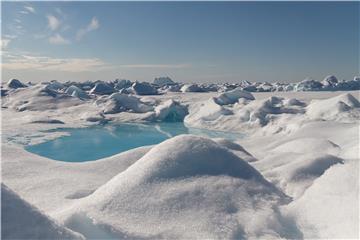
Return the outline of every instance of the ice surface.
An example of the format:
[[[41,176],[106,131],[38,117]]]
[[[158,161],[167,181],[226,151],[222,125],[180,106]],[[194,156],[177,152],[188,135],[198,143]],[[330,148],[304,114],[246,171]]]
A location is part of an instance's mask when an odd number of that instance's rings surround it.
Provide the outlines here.
[[[191,239],[195,238],[228,239],[244,239],[359,238],[358,194],[359,130],[359,91],[338,92],[343,89],[358,89],[359,78],[345,81],[327,77],[321,84],[320,92],[312,91],[320,86],[315,79],[298,84],[240,82],[236,84],[206,84],[198,85],[202,93],[194,92],[179,93],[168,91],[171,87],[150,85],[162,94],[143,97],[133,95],[128,87],[129,82],[117,81],[105,83],[115,91],[114,95],[92,92],[89,99],[80,99],[65,92],[72,84],[87,94],[100,82],[63,83],[64,87],[53,87],[52,82],[14,89],[3,86],[7,93],[2,99],[2,181],[33,208],[52,224],[37,228],[26,228],[32,221],[3,221],[2,229],[10,229],[18,224],[26,226],[16,233],[31,239],[38,233],[44,236],[52,229],[70,229],[88,238],[142,238]],[[158,145],[135,149],[92,162],[74,163],[56,161],[26,152],[21,144],[31,144],[56,138],[63,135],[54,130],[61,121],[63,127],[77,128],[106,123],[181,121],[185,115],[184,122],[187,126],[245,134],[246,138],[214,139],[186,135],[173,138],[169,133],[170,139]],[[244,88],[251,89],[254,100],[233,96],[231,91],[240,87],[241,92]],[[231,102],[223,105],[215,100],[219,96],[218,92],[224,93]],[[22,209],[14,200],[1,207]],[[167,129],[160,127],[159,131],[170,133]],[[181,84],[171,85],[178,90]],[[302,86],[303,92],[298,92],[298,86]]]

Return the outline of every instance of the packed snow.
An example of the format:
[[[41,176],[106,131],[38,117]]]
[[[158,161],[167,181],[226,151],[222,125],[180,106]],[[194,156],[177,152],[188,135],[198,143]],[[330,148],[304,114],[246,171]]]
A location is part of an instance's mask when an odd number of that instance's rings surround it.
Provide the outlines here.
[[[307,79],[298,83],[252,83],[245,80],[235,84],[182,84],[165,77],[156,78],[152,83],[133,82],[129,80],[73,82],[62,83],[55,81],[34,84],[12,79],[2,86],[2,239],[240,239],[300,239],[359,238],[359,158],[360,80],[357,76],[352,80],[339,80],[334,76],[328,76],[322,81]],[[172,137],[156,145],[137,148],[91,162],[60,162],[25,151],[24,146],[62,137],[67,132],[58,132],[56,128],[78,128],[101,124],[105,127],[124,122],[184,122],[188,127],[242,133],[244,138],[234,140],[186,135]]]

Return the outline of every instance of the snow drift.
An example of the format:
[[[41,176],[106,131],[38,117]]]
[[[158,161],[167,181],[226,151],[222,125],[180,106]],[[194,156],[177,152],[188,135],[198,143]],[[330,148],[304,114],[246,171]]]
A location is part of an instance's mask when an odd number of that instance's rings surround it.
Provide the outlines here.
[[[360,103],[355,97],[348,93],[347,93],[329,99],[312,101],[308,106],[306,113],[310,118],[315,119],[327,120],[348,121],[354,119],[360,119]]]
[[[156,146],[126,170],[113,178],[89,196],[80,200],[77,205],[70,209],[65,222],[78,229],[79,222],[74,221],[74,216],[82,215],[103,226],[103,230],[112,225],[111,235],[118,233],[122,236],[136,236],[140,238],[224,238],[233,238],[237,239],[257,237],[296,237],[297,231],[290,234],[285,231],[282,222],[281,216],[274,213],[275,205],[287,202],[289,199],[263,178],[261,174],[243,160],[210,139],[189,135],[179,135]]]
[[[82,235],[74,232],[65,227],[60,225],[41,212],[39,210],[22,199],[14,192],[5,185],[1,183],[1,238],[4,239],[85,239]]]

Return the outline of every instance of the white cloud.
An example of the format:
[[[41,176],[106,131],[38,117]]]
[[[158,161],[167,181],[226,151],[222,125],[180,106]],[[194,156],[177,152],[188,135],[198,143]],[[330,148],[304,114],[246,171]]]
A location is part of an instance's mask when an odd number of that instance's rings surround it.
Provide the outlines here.
[[[78,41],[82,39],[86,34],[99,28],[100,26],[98,19],[95,17],[93,17],[90,22],[86,28],[79,29],[77,33],[76,38]]]
[[[30,70],[49,71],[76,72],[93,72],[97,71],[111,68],[110,66],[100,59],[96,58],[54,58],[45,56],[41,56],[25,54],[16,54],[12,53],[4,56],[2,65],[3,69],[14,70]]]
[[[118,67],[127,68],[164,68],[188,68],[192,66],[189,64],[129,64],[127,65],[121,65]]]
[[[66,39],[59,34],[58,33],[50,37],[48,38],[50,39],[48,39],[51,44],[61,45],[65,44],[69,44],[71,42],[67,39]]]
[[[51,30],[55,30],[58,29],[61,24],[61,21],[59,19],[52,15],[47,15],[48,22],[48,26]]]
[[[24,6],[24,10],[25,8],[28,12],[35,13],[36,13],[35,9],[33,7],[29,6]]]
[[[7,48],[7,47],[11,41],[11,39],[7,39],[3,38],[4,39],[1,39],[0,45],[1,49],[3,49]]]

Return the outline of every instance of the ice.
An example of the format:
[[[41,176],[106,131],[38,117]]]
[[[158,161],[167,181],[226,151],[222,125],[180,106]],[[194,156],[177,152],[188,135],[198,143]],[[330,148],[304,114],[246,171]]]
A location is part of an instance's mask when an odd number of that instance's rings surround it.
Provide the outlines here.
[[[188,111],[187,107],[182,105],[178,102],[173,100],[169,100],[160,105],[155,108],[156,119],[160,121],[171,122],[182,122],[185,117],[188,113]]]
[[[146,82],[134,82],[131,88],[134,93],[138,95],[154,95],[158,94],[158,93],[155,87],[154,87],[150,84]]]
[[[70,86],[66,89],[65,93],[74,97],[76,97],[80,99],[88,99],[89,97],[86,92],[76,86],[72,85]]]
[[[18,88],[9,88],[5,82],[2,90],[8,90],[2,98],[2,181],[13,190],[3,187],[2,212],[16,211],[9,215],[3,214],[2,229],[8,238],[52,238],[64,239],[80,237],[93,238],[164,239],[246,239],[359,238],[358,192],[359,186],[359,124],[360,114],[359,91],[340,91],[358,88],[359,79],[335,81],[333,76],[329,76],[319,85],[317,80],[300,83],[263,83],[240,82],[232,84],[200,84],[196,86],[202,92],[192,91],[177,92],[180,87],[187,88],[194,85],[180,83],[162,87],[148,84],[162,94],[143,96],[135,95],[130,87],[131,81],[117,80],[110,82],[65,82],[61,88],[55,81]],[[160,122],[166,121],[183,121],[188,127],[227,131],[245,136],[231,140],[183,135],[171,138],[157,145],[138,148],[91,162],[74,163],[57,161],[27,152],[23,146],[58,138],[67,134],[57,132],[56,128],[80,128],[101,124],[111,134],[113,130],[112,124],[129,122],[133,123]],[[112,93],[100,90],[103,84],[110,88]],[[252,89],[251,94],[243,89]]]
[[[14,89],[27,87],[28,86],[24,84],[17,79],[10,79],[7,84],[7,85],[9,88],[13,88]]]
[[[107,83],[103,82],[99,81],[101,82],[97,82],[94,87],[90,90],[90,94],[107,95],[114,93],[115,91],[112,86]]]
[[[153,82],[156,85],[160,86],[160,87],[169,85],[173,85],[176,83],[172,81],[171,78],[167,77],[157,77],[159,78],[155,78]]]

